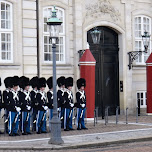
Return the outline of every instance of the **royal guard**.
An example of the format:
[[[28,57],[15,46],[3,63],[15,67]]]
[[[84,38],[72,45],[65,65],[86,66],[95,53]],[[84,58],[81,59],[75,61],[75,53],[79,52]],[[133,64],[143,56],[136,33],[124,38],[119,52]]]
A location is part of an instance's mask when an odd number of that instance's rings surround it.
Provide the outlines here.
[[[64,128],[64,119],[65,105],[65,100],[64,96],[65,88],[65,78],[66,77],[62,76],[57,79],[57,83],[59,88],[57,94],[57,98],[58,106],[59,116],[61,120],[61,128]]]
[[[30,88],[29,83],[29,78],[23,76],[20,78],[19,85],[21,89],[21,91],[19,93],[19,99],[21,107],[22,113],[21,115],[22,119],[21,118],[22,122],[21,125],[22,135],[32,134],[30,132],[30,118],[31,104],[31,100],[29,88]]]
[[[79,91],[76,93],[76,97],[77,103],[76,102],[77,110],[77,130],[86,129],[87,129],[85,126],[84,118],[86,109],[86,97],[84,89],[86,85],[86,83],[85,79],[81,78],[77,80],[77,86]]]
[[[4,79],[5,88],[6,88],[3,92],[3,97],[4,111],[4,133],[8,133],[8,123],[9,117],[8,102],[8,95],[11,89],[11,77],[8,77]]]
[[[73,95],[72,91],[73,83],[73,79],[72,77],[68,77],[65,81],[65,84],[66,90],[64,94],[65,100],[65,109],[64,124],[64,130],[66,131],[73,130],[72,124],[73,110],[74,105],[73,100]]]
[[[46,117],[48,108],[47,103],[47,97],[45,91],[46,83],[46,79],[44,78],[39,78],[38,84],[38,88],[39,90],[36,96],[36,102],[38,102],[38,113],[37,117],[36,128],[37,134],[43,133],[47,133],[46,128]]]
[[[12,87],[9,93],[8,94],[8,102],[9,118],[9,136],[19,136],[18,131],[19,123],[19,119],[20,111],[21,111],[19,99],[18,93],[19,77],[17,76],[15,76],[11,78],[11,83]]]
[[[49,128],[51,132],[51,120],[53,116],[53,77],[51,77],[47,79],[47,83],[49,90],[47,93],[48,104],[49,112]]]
[[[36,100],[36,96],[38,92],[38,77],[36,77],[38,76],[34,77],[30,80],[30,84],[32,87],[33,88],[31,92],[31,97],[32,111],[32,130],[35,131],[36,131],[36,123],[38,111],[38,104]]]

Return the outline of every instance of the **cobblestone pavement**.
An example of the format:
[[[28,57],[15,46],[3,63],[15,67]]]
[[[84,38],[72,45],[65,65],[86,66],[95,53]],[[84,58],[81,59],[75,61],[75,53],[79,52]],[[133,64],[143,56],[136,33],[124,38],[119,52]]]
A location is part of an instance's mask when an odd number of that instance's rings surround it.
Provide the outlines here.
[[[62,150],[58,150],[58,152],[138,152],[138,151],[143,152],[152,152],[152,141],[148,141],[146,142],[142,142],[125,144],[117,145],[113,145],[105,147],[96,147],[81,149],[76,149]],[[51,151],[53,152],[57,152],[56,150]]]
[[[115,131],[130,130],[137,129],[150,128],[152,125],[152,116],[141,116],[138,118],[138,122],[140,122],[136,124],[136,117],[134,116],[129,116],[128,119],[128,123],[132,123],[134,124],[130,124],[126,125],[125,122],[125,116],[119,116],[119,121],[117,125],[115,123],[115,116],[110,116],[109,118],[109,122],[106,126],[104,123],[104,119],[103,121],[100,117],[98,120],[98,124],[95,125],[97,126],[94,126],[93,121],[87,121],[86,127],[87,125],[88,129],[89,130],[85,130],[77,131],[76,129],[76,125],[73,125],[74,131],[63,131],[62,129],[62,136],[77,135],[84,134],[108,132]],[[0,135],[0,141],[9,140],[25,140],[32,139],[45,138],[49,138],[50,136],[50,134],[49,133],[45,134],[41,134],[39,135],[35,133],[31,134],[33,135],[20,136],[16,137],[10,137],[7,135],[3,135],[5,134]],[[2,128],[3,128],[2,124],[1,127]]]
[[[45,152],[51,152],[49,151],[54,152],[139,152],[137,151],[144,152],[152,152],[152,141],[148,141],[146,142],[137,142],[124,144],[118,145],[113,145],[102,147],[95,147],[83,148],[75,149],[59,150],[44,150],[42,151]],[[41,152],[42,150],[0,150],[0,152],[28,152],[26,151],[31,152]]]
[[[73,131],[63,131],[62,129],[62,136],[77,135],[83,134],[87,134],[107,132],[115,131],[130,130],[137,129],[150,128],[149,126],[137,125],[131,125],[121,124],[115,125],[117,124],[112,124],[104,125],[103,123],[99,123],[94,127],[93,123],[89,123],[86,125],[88,128],[88,130],[84,130],[78,131],[77,132],[75,124],[73,127],[75,130]],[[0,141],[9,140],[24,140],[33,139],[42,138],[46,138],[50,137],[50,134],[49,133],[45,134],[38,134],[34,133],[31,135],[27,135],[14,137],[10,137],[7,135],[3,135],[5,134],[0,135]]]

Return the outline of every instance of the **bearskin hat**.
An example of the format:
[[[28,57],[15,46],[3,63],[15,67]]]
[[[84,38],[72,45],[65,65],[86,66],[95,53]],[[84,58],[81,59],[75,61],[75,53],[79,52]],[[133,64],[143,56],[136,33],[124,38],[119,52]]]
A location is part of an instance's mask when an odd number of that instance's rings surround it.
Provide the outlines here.
[[[86,87],[86,80],[83,78],[81,78],[77,80],[77,86],[79,90],[82,86]]]
[[[62,76],[58,78],[57,81],[58,86],[60,87],[64,85],[65,85],[65,78],[66,77]]]
[[[19,84],[19,77],[17,76],[15,76],[11,78],[11,87],[18,86]]]
[[[49,77],[47,80],[47,84],[49,89],[53,88],[53,77]]]
[[[12,87],[11,82],[11,78],[13,77],[6,77],[4,80],[5,87],[7,88]]]
[[[72,87],[73,85],[73,78],[71,77],[69,77],[65,79],[65,84],[66,88],[70,86]]]
[[[40,77],[42,78],[39,78],[38,83],[38,87],[39,89],[43,87],[46,87],[46,79],[44,77]]]
[[[20,76],[19,84],[20,88],[25,89],[26,86],[29,86],[29,78],[24,76],[22,76],[21,78]]]
[[[32,88],[38,87],[38,84],[39,78],[37,76],[33,77],[30,81],[30,85],[32,86]]]

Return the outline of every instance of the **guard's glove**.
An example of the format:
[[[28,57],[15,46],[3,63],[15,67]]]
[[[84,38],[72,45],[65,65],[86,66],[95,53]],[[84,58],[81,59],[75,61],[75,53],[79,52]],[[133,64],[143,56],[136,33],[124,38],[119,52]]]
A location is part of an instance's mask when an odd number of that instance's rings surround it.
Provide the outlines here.
[[[26,106],[28,111],[31,109],[31,106],[27,106],[29,105]]]
[[[85,106],[85,104],[81,104],[81,107],[84,108]]]
[[[60,108],[57,108],[58,113],[60,110]]]
[[[20,109],[22,108],[18,107],[15,106],[17,112],[20,112],[22,110]]]
[[[74,106],[74,104],[72,103],[70,103],[71,108],[75,107]]]
[[[45,111],[49,108],[47,106],[43,106],[43,107]]]

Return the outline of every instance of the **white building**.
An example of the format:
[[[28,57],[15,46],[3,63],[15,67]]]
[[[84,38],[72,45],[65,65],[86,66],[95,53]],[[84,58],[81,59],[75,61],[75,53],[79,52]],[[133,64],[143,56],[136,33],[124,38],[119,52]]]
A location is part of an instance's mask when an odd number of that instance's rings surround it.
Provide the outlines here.
[[[62,30],[60,34],[60,41],[57,45],[57,77],[63,75],[67,77],[72,76],[76,80],[79,76],[79,56],[78,51],[85,49],[89,41],[91,51],[97,61],[96,72],[96,105],[99,109],[100,115],[105,106],[109,106],[113,109],[120,104],[120,111],[123,115],[127,106],[129,109],[129,113],[134,113],[137,105],[137,99],[140,99],[141,103],[142,112],[144,112],[146,105],[146,67],[145,62],[151,51],[151,43],[147,54],[144,54],[133,63],[133,68],[129,70],[128,65],[129,61],[128,52],[142,50],[144,49],[141,36],[143,35],[145,30],[151,34],[152,26],[152,0],[68,0],[0,0],[0,64],[0,75],[2,82],[6,76],[21,75],[29,76],[30,78],[36,75],[42,76],[47,78],[52,75],[52,59],[51,46],[49,43],[49,35],[46,24],[47,19],[50,17],[53,5],[56,6],[58,17],[63,20]],[[97,26],[102,31],[100,46],[95,46],[93,45],[88,31]],[[120,80],[123,84],[123,92],[120,92]],[[4,85],[0,88],[4,89]]]

